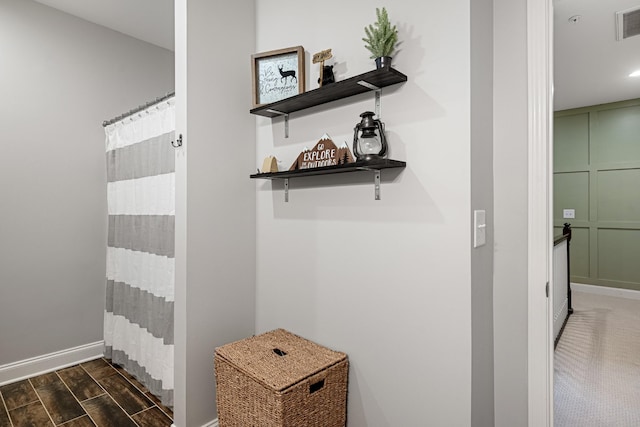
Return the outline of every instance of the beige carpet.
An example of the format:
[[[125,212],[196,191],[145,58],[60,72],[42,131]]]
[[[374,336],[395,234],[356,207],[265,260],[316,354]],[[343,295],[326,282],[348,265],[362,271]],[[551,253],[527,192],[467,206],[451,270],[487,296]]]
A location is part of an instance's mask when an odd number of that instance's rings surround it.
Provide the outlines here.
[[[635,300],[573,292],[573,306],[575,311],[570,317],[555,352],[554,385],[555,427],[633,427],[640,427],[640,300]]]

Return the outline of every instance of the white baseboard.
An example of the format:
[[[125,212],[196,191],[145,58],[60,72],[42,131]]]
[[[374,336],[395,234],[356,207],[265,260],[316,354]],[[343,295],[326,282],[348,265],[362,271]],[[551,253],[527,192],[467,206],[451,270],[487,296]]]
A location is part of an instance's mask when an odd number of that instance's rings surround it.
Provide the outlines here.
[[[202,426],[203,427],[219,427],[218,419],[214,419],[214,420]],[[174,424],[172,424],[171,427],[176,427],[176,425]]]
[[[104,353],[104,341],[96,342],[68,349],[23,360],[0,366],[0,386],[70,366],[102,357]]]
[[[600,295],[631,299],[640,300],[640,291],[626,289],[616,288],[594,285],[575,283],[571,283],[571,287],[572,291],[588,293]]]

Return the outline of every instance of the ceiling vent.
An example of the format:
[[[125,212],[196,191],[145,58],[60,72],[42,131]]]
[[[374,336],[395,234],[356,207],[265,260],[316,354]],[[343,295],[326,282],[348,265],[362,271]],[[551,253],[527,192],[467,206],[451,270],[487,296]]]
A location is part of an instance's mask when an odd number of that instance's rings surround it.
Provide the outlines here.
[[[639,6],[622,11],[616,13],[617,40],[622,40],[634,36],[640,35],[640,6]]]

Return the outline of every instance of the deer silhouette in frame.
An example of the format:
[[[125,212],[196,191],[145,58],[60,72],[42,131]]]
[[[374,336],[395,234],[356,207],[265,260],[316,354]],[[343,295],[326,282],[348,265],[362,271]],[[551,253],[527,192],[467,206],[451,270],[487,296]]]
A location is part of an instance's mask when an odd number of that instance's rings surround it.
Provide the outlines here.
[[[297,84],[296,70],[289,70],[283,71],[283,66],[278,66],[278,69],[281,76],[281,81],[284,80],[286,85],[286,81],[287,77],[291,77],[291,78],[292,83],[294,78],[295,79]]]

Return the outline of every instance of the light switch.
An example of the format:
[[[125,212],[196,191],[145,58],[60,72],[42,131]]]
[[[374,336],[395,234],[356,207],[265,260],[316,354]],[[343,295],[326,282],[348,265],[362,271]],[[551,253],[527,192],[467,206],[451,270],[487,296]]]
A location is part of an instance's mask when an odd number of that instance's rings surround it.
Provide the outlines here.
[[[485,245],[486,241],[486,210],[474,210],[474,248],[476,248]]]
[[[575,209],[564,209],[563,212],[563,218],[566,219],[571,219],[575,218]]]

